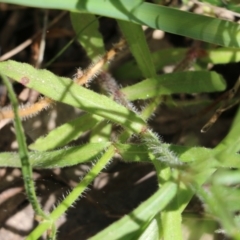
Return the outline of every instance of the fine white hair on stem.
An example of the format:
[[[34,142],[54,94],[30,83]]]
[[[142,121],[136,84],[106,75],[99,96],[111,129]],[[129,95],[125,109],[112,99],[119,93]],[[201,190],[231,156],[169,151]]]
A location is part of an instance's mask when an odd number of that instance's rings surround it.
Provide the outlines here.
[[[172,167],[175,167],[183,165],[183,164],[177,157],[169,148],[167,145],[163,144],[163,142],[161,138],[155,133],[150,130],[148,130],[148,132],[142,135],[143,141],[147,146],[152,153],[156,158],[156,160],[157,160],[166,164]]]

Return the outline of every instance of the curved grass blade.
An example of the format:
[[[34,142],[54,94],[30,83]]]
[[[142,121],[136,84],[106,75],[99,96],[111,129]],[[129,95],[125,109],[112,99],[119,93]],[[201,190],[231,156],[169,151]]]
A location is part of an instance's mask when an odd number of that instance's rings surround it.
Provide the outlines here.
[[[39,7],[51,9],[61,9],[75,11],[86,12],[109,17],[132,22],[158,29],[168,32],[207,42],[228,47],[240,47],[240,43],[239,39],[240,35],[240,28],[239,24],[219,19],[187,12],[172,8],[144,2],[124,0],[119,1],[109,0],[76,0],[60,1],[54,0],[42,1],[22,0],[20,3],[19,0],[2,0],[2,2],[24,5],[35,7]]]

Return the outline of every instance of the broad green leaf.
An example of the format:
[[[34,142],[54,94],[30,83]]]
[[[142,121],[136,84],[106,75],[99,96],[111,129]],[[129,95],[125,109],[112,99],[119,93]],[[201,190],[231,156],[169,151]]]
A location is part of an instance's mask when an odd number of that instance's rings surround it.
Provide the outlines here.
[[[35,7],[39,7],[51,9],[59,9],[96,14],[140,24],[172,33],[211,43],[228,47],[239,47],[240,43],[239,39],[240,33],[240,27],[237,23],[201,15],[187,12],[172,8],[146,2],[123,0],[119,1],[105,0],[70,0],[66,1],[50,0],[46,1],[18,0],[3,0],[1,2],[17,4]]]
[[[35,142],[28,146],[31,150],[44,151],[53,149],[64,146],[68,143],[73,140],[75,140],[82,134],[86,131],[91,129],[98,121],[102,120],[102,118],[96,115],[86,114],[82,116],[72,120],[55,129],[52,130],[47,136],[38,138]]]
[[[168,203],[172,200],[176,193],[177,187],[175,183],[169,182],[161,187],[156,193],[149,198],[133,211],[108,227],[90,239],[93,240],[112,239],[110,240],[125,239],[136,239],[142,231],[154,217],[157,213],[165,208]]]
[[[93,143],[75,147],[64,148],[60,150],[51,151],[47,152],[35,152],[31,151],[29,154],[30,163],[33,168],[55,168],[59,167],[59,168],[76,165],[77,164],[90,161],[95,159],[100,156],[101,152],[112,143],[106,142],[102,142],[100,143]],[[18,154],[16,153],[4,152],[6,153],[0,153],[0,167],[21,167],[20,159]]]
[[[95,16],[91,14],[83,13],[72,12],[70,15],[72,24],[75,31],[78,37],[78,40],[84,48],[87,53],[88,57],[92,59],[100,55],[105,53],[104,44],[103,45],[102,35],[98,32],[99,27],[98,20]],[[77,33],[82,32],[81,35]],[[84,29],[84,31],[81,30]]]
[[[35,69],[31,66],[25,63],[20,63],[10,60],[5,62],[0,62],[0,73],[4,74],[9,77],[23,84],[27,87],[34,89],[47,96],[57,101],[60,101],[65,103],[82,109],[93,114],[95,114],[121,125],[129,130],[134,132],[139,133],[145,125],[145,122],[137,114],[118,104],[109,98],[105,96],[96,93],[80,86],[75,83],[70,79],[62,77],[59,77],[50,72],[46,70],[39,70]]]
[[[157,76],[157,79],[147,79],[141,82],[131,86],[122,89],[122,91],[126,96],[130,100],[142,99],[146,99],[154,97],[163,95],[167,95],[175,93],[193,93],[208,92],[223,91],[226,87],[225,81],[222,76],[214,72],[202,71],[198,71],[194,72],[188,71],[190,72],[182,72],[165,74]]]

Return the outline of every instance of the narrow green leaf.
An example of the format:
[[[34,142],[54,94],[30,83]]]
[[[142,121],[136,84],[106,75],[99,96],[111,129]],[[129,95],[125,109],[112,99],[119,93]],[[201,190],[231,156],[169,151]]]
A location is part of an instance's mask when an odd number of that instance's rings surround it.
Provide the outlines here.
[[[156,72],[152,59],[152,57],[147,44],[144,33],[141,26],[136,24],[124,21],[119,20],[118,23],[123,34],[128,43],[131,52],[136,60],[137,63],[142,73],[145,78],[153,78],[156,76]]]
[[[64,148],[64,149],[46,152],[29,152],[29,157],[30,163],[33,168],[59,168],[72,166],[77,164],[91,161],[99,157],[102,151],[111,144],[108,142],[102,142],[100,143],[92,143],[80,146],[74,147]],[[0,153],[0,167],[21,167],[21,164],[19,156],[17,153],[12,153],[7,152],[3,153]]]
[[[65,103],[82,109],[93,114],[95,114],[119,124],[131,131],[139,133],[145,125],[145,122],[135,113],[129,110],[123,106],[118,104],[109,98],[82,87],[73,82],[72,80],[67,78],[59,77],[50,72],[46,70],[39,70],[35,69],[31,66],[25,63],[20,63],[10,60],[5,62],[0,62],[0,72],[6,75],[30,88],[34,89],[47,96],[57,101],[60,101]]]
[[[97,157],[100,152],[109,145],[109,142],[98,142],[93,143],[89,143],[84,145],[73,147],[65,148],[58,150],[46,152],[35,152],[33,151],[29,152],[29,156],[30,162],[33,168],[47,168],[62,167],[71,166],[76,164],[90,161]],[[218,166],[227,168],[231,167],[236,168],[240,168],[240,154],[230,153],[226,156],[214,150],[200,147],[189,147],[165,144],[168,146],[171,151],[175,152],[182,161],[187,163],[202,162],[204,167],[209,160],[214,161],[211,165],[216,167]],[[114,145],[124,161],[131,162],[149,162],[149,151],[145,145],[127,144],[114,143]],[[20,159],[17,153],[13,152],[6,152],[4,153],[0,153],[0,167],[20,167]]]
[[[52,130],[47,136],[38,138],[35,142],[28,146],[31,150],[44,151],[51,150],[60,147],[64,146],[70,142],[70,141],[75,140],[82,134],[86,131],[91,129],[98,121],[102,120],[102,118],[96,115],[86,114],[82,116],[72,120],[55,129]]]
[[[102,36],[98,30],[99,28],[97,17],[92,14],[83,13],[71,12],[70,16],[73,27],[77,35],[77,38],[80,43],[84,48],[87,53],[88,57],[92,59],[101,54],[104,54],[105,52]],[[77,33],[82,32],[82,35]],[[83,32],[82,29],[86,29]],[[88,26],[87,28],[85,27]]]
[[[192,93],[209,92],[222,91],[226,88],[226,84],[222,76],[214,72],[202,71],[198,71],[194,72],[188,71],[190,72],[185,72],[171,73],[157,76],[157,79],[147,79],[141,82],[131,86],[122,89],[122,91],[126,96],[130,100],[142,99],[146,99],[158,96],[165,95],[169,95],[175,93]]]
[[[240,33],[240,26],[236,23],[197,14],[190,13],[172,8],[144,2],[124,0],[119,1],[105,0],[72,0],[64,1],[52,0],[44,1],[21,0],[2,0],[2,2],[9,3],[52,9],[59,9],[82,12],[86,12],[132,22],[158,29],[168,32],[204,41],[211,43],[228,47],[239,47],[240,43],[239,39]]]
[[[176,184],[171,182],[167,182],[169,183],[164,184],[161,189],[160,189],[153,195],[144,202],[132,212],[111,225],[90,239],[93,240],[112,239],[110,240],[129,239],[136,239],[149,222],[150,222],[159,211],[163,210],[176,194],[177,188]]]

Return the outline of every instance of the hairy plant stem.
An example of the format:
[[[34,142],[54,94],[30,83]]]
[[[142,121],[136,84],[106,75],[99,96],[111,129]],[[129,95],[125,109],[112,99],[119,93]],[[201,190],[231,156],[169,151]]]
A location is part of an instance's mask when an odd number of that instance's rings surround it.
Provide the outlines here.
[[[80,182],[69,194],[52,212],[49,216],[50,220],[51,221],[45,221],[40,223],[27,238],[28,240],[33,239],[38,239],[42,234],[45,231],[49,228],[49,226],[65,213],[74,203],[87,188],[88,186],[105,167],[106,167],[113,156],[115,152],[115,148],[112,144],[92,168]]]
[[[13,108],[14,114],[14,124],[16,131],[16,136],[19,147],[19,154],[21,162],[21,167],[24,183],[25,188],[27,197],[31,204],[35,212],[37,218],[42,219],[49,219],[49,215],[45,214],[40,205],[37,199],[36,193],[35,190],[33,178],[32,169],[29,159],[26,141],[19,115],[18,114],[18,103],[11,84],[9,80],[3,75],[2,74],[2,78],[7,88],[10,100]]]

